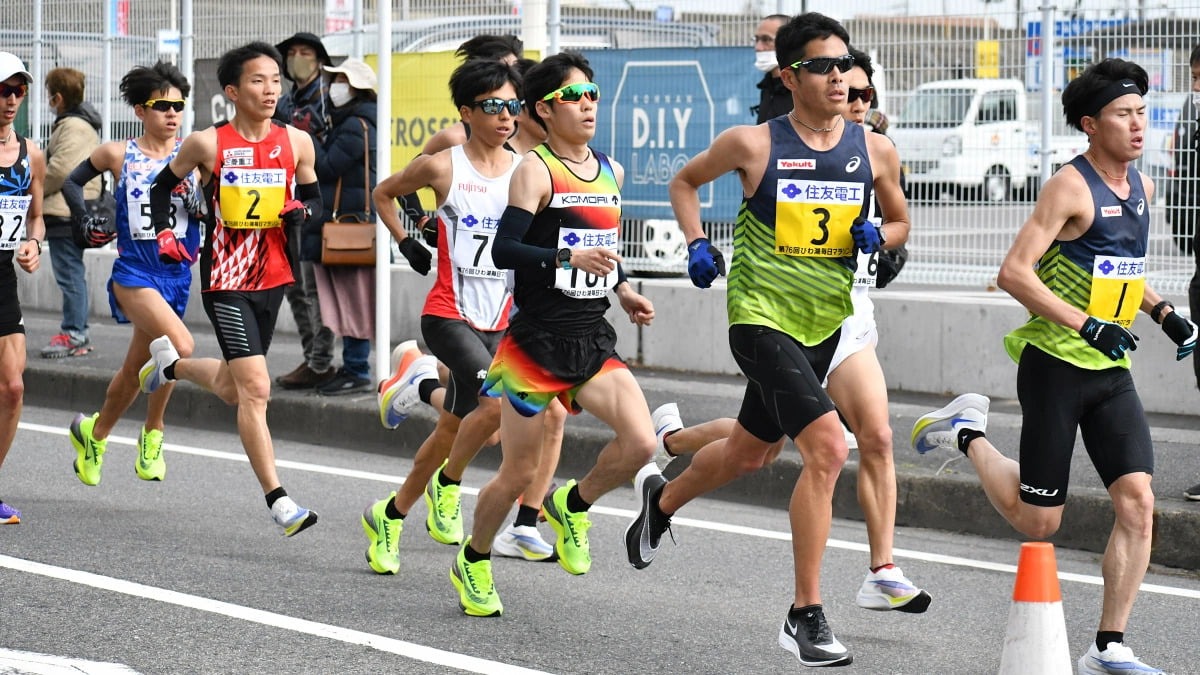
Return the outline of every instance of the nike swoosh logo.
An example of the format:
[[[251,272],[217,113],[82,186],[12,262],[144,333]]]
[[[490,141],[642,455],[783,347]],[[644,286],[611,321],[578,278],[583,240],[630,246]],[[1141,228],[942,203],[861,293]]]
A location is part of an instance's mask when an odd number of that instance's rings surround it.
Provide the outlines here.
[[[1134,86],[1134,84],[1132,83],[1122,83],[1122,86],[1126,88]]]
[[[789,614],[785,619],[785,623],[787,627],[789,633],[794,636],[797,634],[798,630],[797,625],[792,622]]]

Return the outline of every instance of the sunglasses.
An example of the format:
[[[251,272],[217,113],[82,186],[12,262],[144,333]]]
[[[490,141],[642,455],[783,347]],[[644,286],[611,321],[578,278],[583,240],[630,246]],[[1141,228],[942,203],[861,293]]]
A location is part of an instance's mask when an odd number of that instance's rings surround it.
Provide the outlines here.
[[[544,96],[541,100],[546,101],[553,99],[561,103],[579,103],[585,96],[590,101],[594,102],[599,100],[599,89],[597,84],[590,82],[576,83],[562,87]]]
[[[842,74],[848,71],[855,65],[855,58],[851,55],[847,54],[839,57],[819,57],[793,63],[788,67],[795,69],[803,69],[813,74],[820,75],[828,74],[835,66]]]
[[[870,86],[861,89],[850,87],[848,88],[847,99],[847,103],[853,103],[858,100],[860,100],[865,104],[870,104],[873,98],[875,91],[874,86]]]
[[[513,116],[519,115],[523,107],[523,102],[519,99],[514,99],[488,98],[482,100],[474,101],[469,105],[472,107],[479,107],[485,114],[492,115],[498,115],[505,109]]]
[[[12,85],[4,83],[0,83],[0,98],[7,98],[14,95],[17,98],[22,98],[26,95],[28,88],[28,84],[22,84]]]
[[[181,99],[152,99],[145,102],[142,106],[156,111],[165,113],[169,110],[173,110],[176,112],[182,112],[185,107],[185,100]]]

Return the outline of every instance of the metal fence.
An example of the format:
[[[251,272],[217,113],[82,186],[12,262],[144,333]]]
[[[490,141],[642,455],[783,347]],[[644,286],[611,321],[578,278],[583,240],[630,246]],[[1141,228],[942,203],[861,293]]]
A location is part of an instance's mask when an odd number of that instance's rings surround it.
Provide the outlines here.
[[[961,0],[904,3],[911,10],[877,9],[888,16],[833,11],[816,1],[783,0],[731,3],[726,0],[679,0],[669,3],[634,0],[559,0],[549,6],[547,22],[557,27],[557,40],[521,29],[527,44],[580,49],[593,60],[613,113],[603,148],[627,167],[627,189],[641,205],[628,206],[624,247],[628,266],[637,273],[679,274],[684,270],[684,248],[663,200],[670,173],[728,125],[754,122],[747,109],[758,99],[750,38],[761,16],[809,7],[841,17],[856,45],[872,54],[877,68],[877,85],[913,189],[910,263],[898,282],[985,286],[993,278],[1013,235],[1029,214],[1045,166],[1052,168],[1083,147],[1081,134],[1071,135],[1063,128],[1058,98],[1062,85],[1087,64],[1110,55],[1137,60],[1153,79],[1144,155],[1138,165],[1157,182],[1152,209],[1151,283],[1166,294],[1182,293],[1195,265],[1173,242],[1165,207],[1167,195],[1176,188],[1174,130],[1190,90],[1189,52],[1200,37],[1200,0],[1181,0],[1168,9],[1139,10],[1103,0],[1083,0],[1073,15],[1051,9],[1023,11],[1020,0],[992,3]],[[195,64],[209,64],[225,50],[251,40],[278,41],[299,30],[323,34],[335,54],[373,48],[375,2],[347,0],[219,0],[215,1],[113,0],[112,65],[103,69],[105,3],[94,0],[19,0],[0,17],[0,49],[16,50],[40,78],[53,66],[74,66],[89,74],[87,100],[108,109],[114,138],[125,135],[132,116],[116,99],[116,83],[131,64],[153,62],[163,41],[159,31],[180,28],[190,10]],[[403,161],[414,149],[395,128],[425,89],[446,106],[421,133],[454,119],[444,88],[453,61],[430,51],[451,50],[469,32],[512,32],[538,0],[408,0],[393,3],[395,52],[414,51],[404,70],[394,69],[393,83],[419,70],[425,83],[393,97],[394,154]],[[722,70],[699,74],[695,99],[710,107],[695,114],[706,125],[687,129],[688,144],[669,155],[649,153],[627,113],[630,65],[652,61],[648,55],[679,62],[716,63]],[[962,111],[962,128],[935,125],[916,111],[937,98],[934,82],[958,79],[957,93],[941,96],[948,101],[983,82],[1015,81],[1015,93],[978,92]],[[729,241],[738,192],[722,186],[705,214],[713,241]],[[645,81],[661,87],[688,87],[693,72],[663,70]],[[44,138],[48,115],[40,87],[35,87],[24,112],[44,119],[32,135]],[[213,121],[204,96],[219,99],[219,92],[207,92],[198,66],[195,99]],[[40,16],[41,60],[34,62],[34,27]],[[994,157],[984,169],[958,161]],[[1003,136],[988,131],[1003,121],[1013,133]],[[1049,76],[1042,75],[1043,59],[1054,57]],[[1045,79],[1052,84],[1048,100],[1042,90]]]

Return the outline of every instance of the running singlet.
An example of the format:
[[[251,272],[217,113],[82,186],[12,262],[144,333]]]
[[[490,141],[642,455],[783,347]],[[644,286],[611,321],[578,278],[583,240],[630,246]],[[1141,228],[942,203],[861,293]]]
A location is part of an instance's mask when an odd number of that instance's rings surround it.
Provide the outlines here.
[[[730,325],[745,324],[770,327],[790,335],[804,345],[813,347],[833,334],[852,310],[850,295],[856,253],[849,229],[855,218],[866,215],[873,196],[873,177],[863,129],[857,124],[844,124],[841,140],[829,151],[814,151],[800,139],[786,116],[767,121],[772,146],[767,167],[755,193],[744,199],[735,224],[733,262],[729,273],[727,306]]]
[[[523,242],[528,244],[551,249],[605,247],[619,251],[620,197],[615,174],[607,156],[593,149],[599,165],[598,175],[589,181],[578,177],[543,143],[533,150],[549,171],[552,185],[551,197],[547,207],[535,216]],[[576,334],[588,331],[601,321],[610,305],[607,292],[616,285],[616,270],[602,278],[577,270],[521,268],[516,270],[514,295],[519,319],[553,326],[555,331]]]
[[[27,147],[27,140],[13,132],[19,144],[18,156],[12,166],[0,167],[0,264],[10,265],[15,251],[26,238],[26,215],[32,199],[29,193],[32,181],[32,170]]]
[[[462,145],[451,148],[452,181],[444,203],[438,210],[439,232],[445,233],[439,240],[438,268],[435,283],[427,297],[422,314],[468,322],[473,328],[483,331],[497,331],[506,329],[512,300],[508,287],[507,271],[499,269],[493,263],[492,248],[500,217],[507,206],[510,179],[521,158],[513,152],[511,167],[503,174],[492,179],[477,173]]]
[[[286,236],[279,213],[292,196],[295,166],[290,139],[285,125],[273,121],[268,135],[258,143],[245,140],[227,121],[216,125],[217,155],[212,184],[214,224],[204,243],[201,259],[201,291],[259,291],[290,284],[294,282],[286,249]]]
[[[1131,327],[1140,307],[1145,284],[1145,264],[1148,241],[1150,214],[1140,174],[1131,165],[1128,170],[1129,197],[1123,200],[1116,196],[1083,156],[1079,154],[1069,162],[1083,175],[1092,196],[1094,211],[1091,225],[1083,235],[1073,241],[1055,241],[1039,260],[1036,271],[1039,279],[1060,299],[1098,319],[1117,323],[1127,328]],[[1129,352],[1116,362],[1092,347],[1074,330],[1032,314],[1028,321],[1005,337],[1005,348],[1011,358],[1017,362],[1026,343],[1030,344],[1050,355],[1084,369],[1099,370],[1130,365]]]
[[[156,159],[146,156],[139,148],[134,138],[126,143],[121,173],[115,190],[117,235],[117,249],[122,260],[133,265],[142,271],[170,276],[190,276],[189,263],[162,263],[158,256],[158,248],[150,212],[150,188],[159,173],[177,153],[182,141],[177,138],[173,151],[165,159]],[[194,259],[199,245],[200,232],[199,221],[187,213],[180,198],[172,193],[170,201],[169,221],[175,234]],[[193,181],[195,176],[188,176],[183,181]]]

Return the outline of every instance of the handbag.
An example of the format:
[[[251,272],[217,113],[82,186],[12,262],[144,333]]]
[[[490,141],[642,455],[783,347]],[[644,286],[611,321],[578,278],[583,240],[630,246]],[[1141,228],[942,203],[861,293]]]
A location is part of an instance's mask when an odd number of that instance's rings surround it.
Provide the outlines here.
[[[332,215],[332,220],[325,222],[322,227],[321,265],[326,266],[374,266],[376,261],[376,224],[369,216],[365,219],[358,214],[339,215],[342,180],[339,176],[335,192]],[[363,125],[364,139],[364,168],[365,198],[370,200],[369,143],[366,124],[360,117],[359,122]]]
[[[85,199],[86,214],[94,218],[103,218],[107,220],[109,228],[116,228],[116,206],[115,197],[112,191],[108,189],[106,174],[101,174],[101,193],[94,199]],[[75,244],[81,249],[94,248],[95,246],[87,241],[81,228],[78,223],[74,223],[72,229],[72,238]]]

